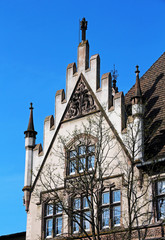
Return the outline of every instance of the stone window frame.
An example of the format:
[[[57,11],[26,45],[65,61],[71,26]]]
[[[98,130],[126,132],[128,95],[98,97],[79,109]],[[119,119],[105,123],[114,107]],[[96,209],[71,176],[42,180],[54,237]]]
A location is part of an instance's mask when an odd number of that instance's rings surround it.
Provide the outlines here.
[[[164,213],[164,217],[161,216],[162,212],[161,214],[160,207],[160,201],[163,200],[163,203],[161,203],[165,205],[165,178],[160,178],[159,180],[155,181],[154,187],[155,189],[154,188],[155,196],[155,210],[156,214],[155,215],[158,222],[161,219],[165,219],[165,211],[164,211],[163,215]],[[158,190],[160,189],[159,186],[159,185],[162,181],[162,184],[164,181],[164,190],[163,188],[162,193]]]
[[[106,189],[105,191],[101,193],[101,207],[100,205],[101,210],[101,214],[100,229],[104,230],[105,229],[109,228],[118,227],[122,225],[121,219],[122,221],[121,210],[121,196],[122,198],[121,194],[121,192],[122,194],[121,189],[111,188],[110,189]],[[114,224],[114,208],[116,207],[120,207],[120,223],[118,224]],[[103,211],[104,209],[108,209],[109,213],[109,223],[107,225],[103,226]],[[113,193],[115,192],[119,192],[120,194],[120,201],[114,201],[113,198]],[[105,194],[107,193],[109,198],[109,202],[105,203],[103,203],[103,194]]]
[[[86,146],[82,144],[77,146],[73,149],[69,151],[68,152],[68,175],[73,175],[91,171],[94,169],[95,157],[95,145],[93,144]],[[94,148],[94,151],[90,151],[89,148]],[[73,153],[73,155],[71,158],[71,153]],[[89,161],[89,159],[90,157],[92,161]],[[89,168],[89,163],[93,166],[90,166]],[[73,171],[72,172],[69,170],[73,169]],[[73,162],[72,166],[71,163],[71,162]],[[94,156],[94,160],[92,159]],[[84,150],[81,149],[85,148],[84,149]],[[83,153],[80,152],[83,151]]]
[[[60,237],[62,235],[63,231],[63,208],[60,212],[56,212],[57,208],[57,206],[59,206],[58,202],[52,201],[54,200],[50,200],[45,202],[44,201],[43,206],[42,229],[43,235],[42,233],[43,238],[41,239],[53,239],[55,237]],[[46,223],[48,220],[52,220],[52,226],[51,235],[49,236],[47,236],[47,230]],[[60,217],[62,222],[61,225],[61,233],[56,233],[56,220],[59,219]],[[52,213],[50,214],[47,213],[48,207],[49,206],[51,206],[52,204]]]
[[[66,158],[65,163],[65,176],[70,178],[76,176],[80,174],[84,174],[89,172],[93,170],[92,168],[88,169],[88,162],[87,158],[94,155],[96,158],[96,148],[97,138],[89,134],[79,134],[72,139],[69,142],[66,146],[65,149],[65,154]],[[92,146],[96,147],[95,148],[95,152],[89,153],[86,150],[86,154],[84,154],[85,160],[85,166],[84,170],[80,171],[80,172],[78,171],[79,167],[78,160],[79,159],[78,148],[81,146],[85,146],[86,148]],[[71,151],[75,151],[76,153],[75,157],[74,157],[71,159],[76,161],[76,171],[71,174],[70,173],[70,153]],[[94,160],[94,168],[95,166],[95,158]],[[78,159],[77,157],[78,155]],[[81,157],[83,157],[82,155]]]
[[[81,195],[73,197],[72,196],[71,203],[72,212],[71,227],[71,233],[75,235],[78,234],[83,233],[82,229],[81,228],[80,226],[87,232],[91,232],[91,229],[90,218],[88,222],[88,212],[90,215],[90,196],[86,197],[85,195],[81,194]],[[74,207],[74,200],[79,200],[79,207],[77,208]],[[74,221],[74,215],[77,215],[79,219],[80,227],[76,221]],[[89,228],[84,228],[84,223],[87,221],[89,224]],[[74,224],[77,225],[78,230],[74,231]],[[86,199],[87,206],[84,206],[84,199]],[[84,217],[85,215],[85,219]]]

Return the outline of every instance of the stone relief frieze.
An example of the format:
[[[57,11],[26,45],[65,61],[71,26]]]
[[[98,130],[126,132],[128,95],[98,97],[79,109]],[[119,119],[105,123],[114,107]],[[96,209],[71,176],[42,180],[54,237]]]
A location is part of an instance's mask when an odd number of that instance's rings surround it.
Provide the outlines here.
[[[76,89],[74,93],[69,102],[67,111],[64,117],[64,120],[66,120],[74,118],[79,116],[84,115],[91,112],[98,109],[97,108],[97,107],[93,98],[93,97],[87,88],[83,80],[80,80]]]

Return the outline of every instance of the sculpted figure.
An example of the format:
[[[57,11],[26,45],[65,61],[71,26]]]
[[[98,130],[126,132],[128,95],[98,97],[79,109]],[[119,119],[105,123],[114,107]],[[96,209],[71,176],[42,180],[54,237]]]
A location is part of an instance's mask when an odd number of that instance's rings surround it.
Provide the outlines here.
[[[70,100],[68,108],[68,112],[66,114],[65,119],[68,119],[79,116],[80,115],[85,114],[91,111],[91,110],[95,110],[96,108],[93,97],[92,96],[89,92],[89,91],[86,87],[86,86],[82,80],[81,80],[78,85],[77,88],[74,93],[71,100]]]

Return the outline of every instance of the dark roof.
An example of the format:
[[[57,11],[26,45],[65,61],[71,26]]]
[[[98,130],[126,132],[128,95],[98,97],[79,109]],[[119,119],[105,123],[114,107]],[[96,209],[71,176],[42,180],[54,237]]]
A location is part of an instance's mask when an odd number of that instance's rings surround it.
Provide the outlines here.
[[[145,159],[147,160],[153,158],[165,156],[165,52],[161,56],[149,69],[140,79],[140,84],[142,92],[145,111],[144,117],[145,151]],[[128,110],[131,105],[131,98],[135,92],[135,84],[128,92],[125,96],[125,102]]]
[[[7,235],[0,236],[0,239],[4,240],[2,239],[4,239],[8,240],[6,239],[11,240],[25,240],[26,236],[26,232],[22,232],[18,233]]]

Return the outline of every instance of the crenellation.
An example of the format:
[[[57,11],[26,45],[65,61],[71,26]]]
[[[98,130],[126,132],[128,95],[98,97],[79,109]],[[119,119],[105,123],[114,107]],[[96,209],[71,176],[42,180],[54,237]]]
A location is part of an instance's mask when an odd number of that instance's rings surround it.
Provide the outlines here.
[[[52,115],[45,117],[44,126],[43,143],[43,148],[41,144],[37,144],[33,149],[33,154],[32,173],[33,171],[32,178],[32,182],[33,182],[37,174],[39,167],[40,167],[44,157],[47,151],[49,145],[53,137],[55,130],[54,123],[54,119],[53,115]]]
[[[108,73],[103,74],[101,78],[101,87],[95,91],[97,92],[95,93],[99,101],[106,112],[108,112],[109,106],[111,105],[112,99],[111,82],[111,75],[108,71]]]
[[[77,59],[78,70],[79,74],[81,72],[83,72],[87,69],[89,68],[89,45],[88,40],[86,40],[81,42],[80,41],[78,48],[78,61]]]
[[[99,54],[94,54],[96,55],[91,56],[90,61],[90,69],[94,78],[95,80],[96,78],[96,84],[95,88],[92,89],[96,89],[96,90],[100,88],[100,58]]]
[[[123,92],[119,92],[115,94],[113,98],[113,107],[111,107],[109,113],[108,111],[108,115],[112,123],[117,131],[119,135],[121,135],[123,128],[124,130],[125,124],[125,110],[124,97]]]
[[[56,93],[56,96],[61,96],[61,102],[62,104],[65,100],[65,93],[64,89],[60,89],[62,90],[58,90]],[[45,120],[46,120],[46,119],[45,118]]]
[[[100,87],[100,58],[98,54],[91,56],[90,61],[90,65],[88,69],[84,71],[80,72],[78,72],[79,77],[82,72],[85,77],[85,78],[91,87],[94,92],[95,93]]]
[[[54,124],[54,128],[56,129],[61,118],[63,113],[66,106],[67,99],[63,99],[64,94],[64,90],[59,90],[61,91],[57,91],[55,98],[55,115]]]
[[[66,77],[66,97],[65,101],[68,102],[70,98],[72,92],[74,88],[77,81],[77,76],[78,78],[76,63],[72,63],[67,66]]]
[[[73,76],[77,71],[76,63],[74,62],[70,64],[68,64],[67,69],[67,70],[71,69],[72,73]]]
[[[54,132],[55,128],[54,127],[54,119],[53,115],[49,115],[51,116],[46,117],[44,123],[44,129],[43,144],[43,148],[44,154],[45,154],[50,143],[50,142],[52,139]]]
[[[33,183],[38,172],[38,170],[40,167],[43,160],[44,154],[42,146],[42,144],[37,144],[33,150],[33,159],[32,174],[32,183]]]
[[[42,156],[43,154],[43,150],[41,142],[40,144],[37,144],[33,150],[34,151],[39,151],[37,152],[38,156]]]
[[[105,109],[110,109],[110,108],[112,105],[112,86],[111,73],[109,72],[104,74],[103,74],[101,78],[101,84],[103,92],[104,97],[104,99],[106,95],[107,97],[107,108]]]

